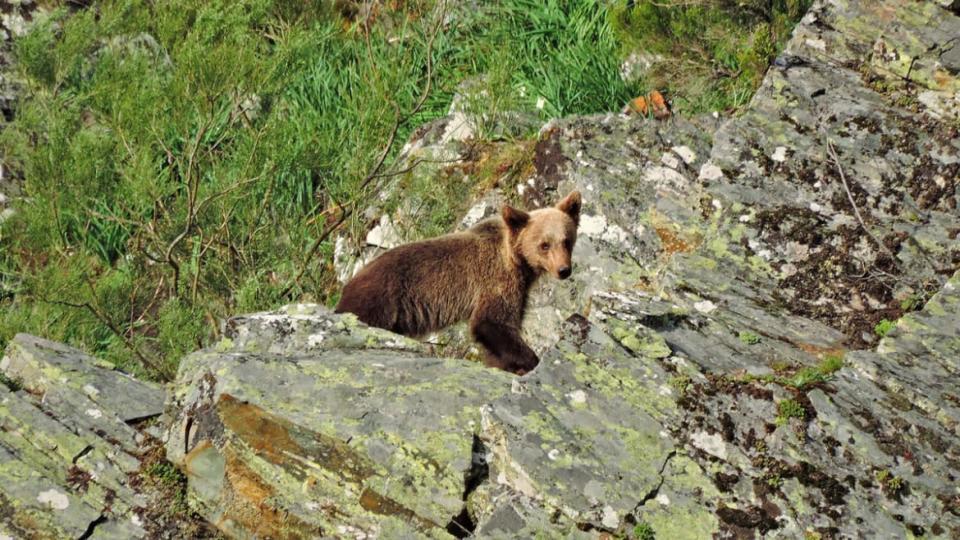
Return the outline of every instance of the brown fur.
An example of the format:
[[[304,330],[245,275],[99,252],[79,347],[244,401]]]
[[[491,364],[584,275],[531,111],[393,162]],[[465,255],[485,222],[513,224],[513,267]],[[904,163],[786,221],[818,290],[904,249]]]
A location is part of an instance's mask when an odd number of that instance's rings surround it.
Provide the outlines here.
[[[468,319],[473,337],[484,347],[486,365],[521,374],[531,371],[538,363],[536,355],[521,339],[521,326],[529,290],[539,276],[546,272],[563,280],[571,274],[571,251],[574,246],[581,202],[580,193],[574,191],[554,207],[526,212],[505,205],[500,217],[485,220],[466,231],[397,247],[382,254],[359,272],[345,287],[336,311],[354,313],[367,324],[411,336],[420,336]]]

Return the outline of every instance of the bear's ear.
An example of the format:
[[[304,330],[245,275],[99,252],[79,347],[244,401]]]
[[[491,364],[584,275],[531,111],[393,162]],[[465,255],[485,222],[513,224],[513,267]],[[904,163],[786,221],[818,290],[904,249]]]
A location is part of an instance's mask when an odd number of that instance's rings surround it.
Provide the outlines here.
[[[581,195],[579,191],[573,191],[557,204],[556,208],[567,214],[576,222],[578,222],[581,208]]]
[[[502,209],[502,216],[509,229],[514,232],[517,232],[523,228],[528,223],[530,216],[528,213],[514,208],[506,204]]]

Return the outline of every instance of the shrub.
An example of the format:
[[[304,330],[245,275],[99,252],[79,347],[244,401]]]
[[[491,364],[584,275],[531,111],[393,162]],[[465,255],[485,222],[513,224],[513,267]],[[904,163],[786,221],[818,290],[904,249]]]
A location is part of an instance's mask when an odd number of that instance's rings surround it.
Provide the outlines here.
[[[611,12],[612,23],[627,52],[635,51],[662,55],[667,60],[654,65],[646,80],[648,86],[664,91],[673,98],[675,109],[682,112],[724,111],[741,107],[750,99],[772,60],[788,39],[793,27],[810,6],[812,0],[639,0],[634,2],[617,2]]]

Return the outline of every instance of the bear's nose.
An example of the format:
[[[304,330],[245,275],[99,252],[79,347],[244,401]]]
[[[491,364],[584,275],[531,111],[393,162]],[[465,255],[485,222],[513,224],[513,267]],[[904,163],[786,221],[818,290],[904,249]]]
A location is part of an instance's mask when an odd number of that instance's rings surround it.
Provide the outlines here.
[[[571,274],[571,267],[567,266],[566,266],[559,269],[558,272],[560,279],[564,279],[568,278]]]

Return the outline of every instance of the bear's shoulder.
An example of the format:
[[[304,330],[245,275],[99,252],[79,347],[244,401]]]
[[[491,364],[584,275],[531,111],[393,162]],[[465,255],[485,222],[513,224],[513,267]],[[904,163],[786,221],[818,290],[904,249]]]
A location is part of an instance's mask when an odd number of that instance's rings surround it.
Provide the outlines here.
[[[488,239],[500,239],[504,233],[505,226],[501,217],[491,217],[479,222],[466,231],[469,233]]]

